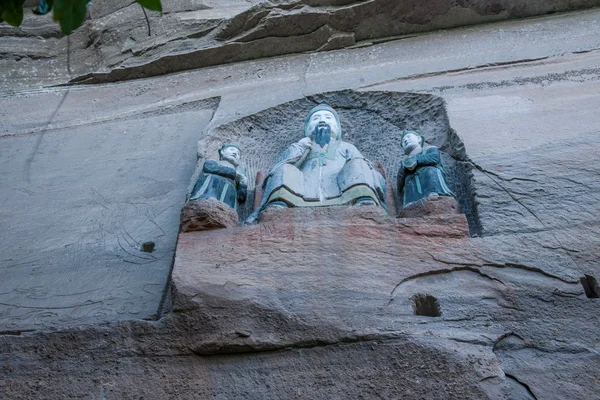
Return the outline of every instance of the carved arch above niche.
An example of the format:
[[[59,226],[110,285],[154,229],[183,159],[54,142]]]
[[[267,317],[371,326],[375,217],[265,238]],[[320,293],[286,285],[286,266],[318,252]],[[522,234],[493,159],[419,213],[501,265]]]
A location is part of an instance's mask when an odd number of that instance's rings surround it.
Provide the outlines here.
[[[244,220],[252,211],[255,188],[255,176],[260,171],[268,171],[287,146],[303,137],[304,118],[309,110],[317,104],[326,102],[339,112],[344,140],[353,144],[369,159],[375,163],[380,162],[386,171],[387,180],[397,196],[396,177],[404,153],[400,145],[401,132],[406,129],[417,129],[422,132],[427,143],[440,149],[449,187],[456,195],[462,210],[467,216],[471,235],[478,235],[481,231],[475,203],[471,167],[462,141],[450,126],[443,98],[427,94],[377,91],[363,92],[345,90],[314,95],[282,104],[213,128],[207,131],[198,143],[199,168],[204,159],[215,158],[222,143],[235,143],[243,150],[242,164],[246,167],[249,184],[249,201],[238,209],[240,220]],[[198,167],[192,179],[190,190],[199,173]]]

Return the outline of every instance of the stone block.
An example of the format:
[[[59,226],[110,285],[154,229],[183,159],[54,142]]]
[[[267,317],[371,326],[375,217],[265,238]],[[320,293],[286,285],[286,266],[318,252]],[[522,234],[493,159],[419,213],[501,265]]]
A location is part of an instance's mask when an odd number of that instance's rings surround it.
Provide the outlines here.
[[[408,205],[399,211],[398,218],[415,218],[427,216],[460,214],[460,207],[457,201],[453,197],[447,196],[431,196]]]
[[[221,228],[228,228],[237,226],[238,222],[238,216],[235,210],[223,203],[215,199],[210,198],[190,201],[183,207],[180,219],[182,232],[198,231],[202,231]]]

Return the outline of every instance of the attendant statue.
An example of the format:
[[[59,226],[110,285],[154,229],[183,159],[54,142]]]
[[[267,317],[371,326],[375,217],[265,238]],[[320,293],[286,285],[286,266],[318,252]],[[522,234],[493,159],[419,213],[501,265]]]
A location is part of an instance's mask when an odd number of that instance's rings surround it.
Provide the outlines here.
[[[419,131],[411,131],[405,130],[401,137],[401,145],[407,157],[403,161],[398,173],[397,182],[397,186],[402,198],[403,208],[422,199],[430,197],[445,196],[453,196],[453,194],[447,186],[445,178],[445,172],[441,163],[439,150],[433,146],[428,146],[424,147],[424,138]]]
[[[256,220],[260,211],[269,208],[351,205],[373,205],[385,207],[385,182],[383,177],[373,166],[353,145],[342,140],[342,132],[339,117],[336,111],[328,105],[322,104],[311,109],[305,120],[303,138],[286,149],[269,171],[263,183],[264,193],[261,204],[257,210],[248,218],[248,223]]]
[[[226,144],[219,149],[219,161],[213,160],[208,160],[204,162],[202,172],[193,189],[189,199],[190,201],[204,199],[214,198],[236,210],[238,202],[245,202],[247,194],[247,178],[244,173],[245,171],[239,166],[241,157],[241,151],[236,145]]]
[[[243,169],[239,166],[241,155],[240,149],[234,145],[226,144],[219,149],[219,160],[208,160],[204,162],[202,171],[191,192],[190,196],[181,213],[180,220],[182,232],[197,231],[202,231],[220,228],[230,228],[238,225],[238,214],[236,210],[238,202],[245,202],[247,194],[247,179]]]

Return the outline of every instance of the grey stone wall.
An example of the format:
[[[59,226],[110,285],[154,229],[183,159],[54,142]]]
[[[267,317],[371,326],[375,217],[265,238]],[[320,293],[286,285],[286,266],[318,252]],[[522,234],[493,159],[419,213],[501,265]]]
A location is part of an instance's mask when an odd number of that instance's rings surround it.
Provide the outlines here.
[[[53,328],[62,325],[92,324],[127,319],[158,319],[166,292],[179,226],[178,219],[189,177],[194,168],[195,146],[203,127],[209,123],[219,100],[203,100],[149,114],[144,113],[123,118],[42,132],[35,135],[1,136],[0,210],[2,269],[4,278],[0,282],[0,331],[5,332]],[[156,243],[152,253],[142,251],[143,242]]]

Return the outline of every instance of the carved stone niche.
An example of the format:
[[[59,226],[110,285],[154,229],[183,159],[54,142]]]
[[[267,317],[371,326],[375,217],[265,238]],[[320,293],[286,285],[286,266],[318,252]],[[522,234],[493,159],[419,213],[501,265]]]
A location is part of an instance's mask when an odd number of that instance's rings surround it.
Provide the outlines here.
[[[464,146],[455,131],[451,129],[443,99],[434,95],[396,92],[359,92],[346,90],[313,95],[280,105],[208,130],[198,144],[199,166],[191,179],[190,191],[199,174],[203,160],[214,157],[222,143],[236,143],[243,151],[243,163],[248,179],[248,200],[237,209],[240,221],[244,221],[260,201],[261,189],[256,190],[257,175],[260,180],[286,148],[303,137],[304,120],[308,111],[317,104],[326,103],[335,109],[340,117],[344,140],[352,144],[379,169],[384,171],[387,183],[388,211],[392,216],[399,215],[401,204],[396,186],[396,177],[404,155],[400,142],[403,130],[421,130],[427,144],[437,147],[440,151],[448,186],[456,196],[461,211],[466,215],[471,235],[479,235],[480,225],[474,200],[473,177]],[[425,204],[417,205],[427,214],[439,213],[439,208],[451,202],[444,198],[439,204],[429,205]],[[414,207],[399,216],[410,218],[418,216],[420,211]],[[449,214],[459,212],[453,204],[448,204]]]

